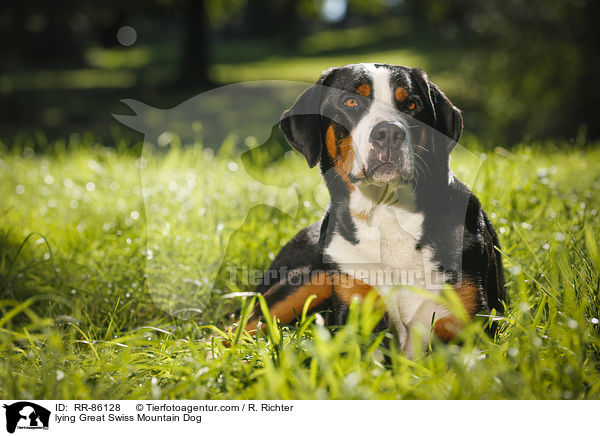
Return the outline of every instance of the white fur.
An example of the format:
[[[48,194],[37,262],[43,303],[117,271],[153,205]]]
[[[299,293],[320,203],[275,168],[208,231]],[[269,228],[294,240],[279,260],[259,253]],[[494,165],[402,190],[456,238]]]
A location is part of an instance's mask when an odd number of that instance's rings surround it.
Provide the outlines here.
[[[364,64],[363,67],[372,79],[372,91],[373,100],[368,111],[354,128],[351,133],[353,140],[354,161],[352,171],[353,175],[359,177],[367,161],[367,157],[372,147],[369,139],[373,127],[381,121],[396,122],[404,126],[406,131],[409,131],[405,118],[401,114],[395,107],[394,102],[394,93],[392,89],[390,70],[386,68],[378,68],[373,64]]]
[[[339,266],[343,272],[375,288],[386,300],[389,319],[400,346],[410,355],[413,350],[410,338],[410,331],[421,330],[422,345],[426,344],[434,312],[437,319],[448,315],[448,310],[414,290],[418,287],[434,294],[439,293],[446,278],[440,273],[431,248],[426,246],[417,251],[416,246],[422,236],[424,216],[414,208],[414,194],[411,188],[405,185],[379,184],[361,182],[351,194],[349,205],[351,212],[355,217],[356,233],[358,244],[354,245],[339,234],[334,234],[324,254]],[[373,102],[367,112],[351,132],[355,158],[351,173],[360,177],[372,146],[369,140],[373,127],[381,121],[396,122],[406,126],[406,119],[395,107],[390,72],[388,68],[379,68],[372,64],[364,64],[364,68],[371,78]]]
[[[376,200],[385,188],[372,185],[363,189],[355,189],[350,196],[350,209],[353,214],[368,214],[368,220],[355,219],[356,233],[359,243],[354,245],[338,234],[334,235],[325,253],[330,259],[338,264],[343,272],[374,287],[387,301],[388,315],[401,347],[410,354],[412,350],[409,338],[409,334],[412,328],[423,329],[422,339],[426,345],[433,315],[438,319],[449,314],[446,309],[421,294],[414,291],[414,287],[419,287],[435,294],[439,293],[445,278],[440,275],[437,264],[433,259],[431,247],[422,247],[421,251],[415,248],[422,235],[423,214],[414,210],[414,194],[409,187],[403,186],[390,193],[393,199],[380,203]]]

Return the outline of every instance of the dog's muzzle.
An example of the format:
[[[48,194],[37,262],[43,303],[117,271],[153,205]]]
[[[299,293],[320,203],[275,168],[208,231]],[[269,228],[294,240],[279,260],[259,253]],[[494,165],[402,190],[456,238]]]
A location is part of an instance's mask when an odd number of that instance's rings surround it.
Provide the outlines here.
[[[396,179],[406,182],[412,179],[413,174],[412,167],[412,152],[408,133],[405,127],[399,122],[391,122],[385,121],[377,124],[372,128],[369,139],[372,146],[367,157],[367,161],[365,167],[365,173],[366,177],[376,182],[386,183]]]

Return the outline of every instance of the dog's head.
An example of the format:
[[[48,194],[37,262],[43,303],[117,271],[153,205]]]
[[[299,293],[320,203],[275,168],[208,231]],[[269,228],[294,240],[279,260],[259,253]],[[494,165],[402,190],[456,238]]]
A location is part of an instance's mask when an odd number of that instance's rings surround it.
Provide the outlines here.
[[[416,184],[423,180],[447,176],[449,154],[461,135],[462,129],[462,118],[460,112],[420,69],[382,64],[357,64],[326,70],[315,84],[302,93],[291,108],[283,113],[280,126],[289,144],[305,156],[310,168],[320,162],[322,171],[326,177],[330,174],[351,189],[357,184]]]

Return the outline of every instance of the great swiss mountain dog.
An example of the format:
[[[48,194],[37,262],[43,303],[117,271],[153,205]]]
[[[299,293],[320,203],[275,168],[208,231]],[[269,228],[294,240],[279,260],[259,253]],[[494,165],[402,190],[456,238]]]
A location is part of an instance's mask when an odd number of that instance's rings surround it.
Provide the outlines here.
[[[424,328],[426,333],[432,331],[445,342],[454,338],[462,323],[448,308],[416,290],[416,286],[438,296],[448,284],[454,288],[469,317],[480,311],[503,311],[504,277],[496,233],[474,194],[449,169],[449,155],[461,135],[463,124],[461,113],[421,69],[383,64],[356,64],[326,70],[315,84],[301,94],[291,108],[282,114],[280,128],[290,145],[304,155],[311,168],[318,163],[330,193],[330,203],[322,220],[303,229],[284,246],[264,276],[257,290],[264,295],[271,314],[284,323],[294,323],[308,297],[314,295],[309,311],[326,311],[325,321],[332,326],[344,324],[352,297],[364,297],[373,289],[385,302],[386,313],[378,328],[390,328],[402,349],[409,351],[410,335],[415,328]],[[250,333],[260,328],[261,311],[257,305],[246,327]]]

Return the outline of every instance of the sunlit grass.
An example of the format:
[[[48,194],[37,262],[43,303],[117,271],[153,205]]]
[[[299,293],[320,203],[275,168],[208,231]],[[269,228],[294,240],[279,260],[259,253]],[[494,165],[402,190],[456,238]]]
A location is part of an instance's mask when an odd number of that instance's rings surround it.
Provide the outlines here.
[[[0,152],[0,344],[0,396],[7,398],[550,398],[600,398],[600,333],[600,255],[598,249],[598,208],[600,196],[600,149],[568,144],[523,144],[512,150],[482,150],[472,138],[463,145],[476,154],[458,153],[452,163],[461,178],[469,181],[498,230],[505,261],[509,299],[508,310],[492,338],[483,330],[488,318],[479,317],[462,332],[459,343],[446,345],[432,341],[432,352],[412,360],[380,344],[384,337],[370,332],[379,314],[367,305],[352,307],[349,325],[334,332],[311,322],[313,317],[303,318],[295,328],[272,325],[257,339],[236,333],[227,314],[242,303],[251,305],[250,297],[230,296],[232,292],[252,290],[247,286],[229,287],[226,275],[217,274],[209,305],[190,319],[177,319],[162,310],[147,284],[148,241],[156,236],[163,242],[181,237],[176,256],[202,264],[189,273],[202,284],[209,264],[222,258],[225,264],[265,268],[282,245],[301,227],[319,218],[328,199],[317,170],[309,170],[302,159],[295,154],[254,174],[258,187],[253,187],[240,161],[227,150],[217,155],[199,148],[175,148],[166,155],[148,154],[140,161],[139,147],[123,143],[109,149],[87,135],[45,145],[45,153],[34,153],[36,143],[21,139],[9,150],[5,143]],[[272,174],[281,174],[276,198],[298,205],[280,210],[261,206],[261,180],[272,180]],[[144,194],[163,207],[171,229],[163,235],[164,220],[148,215]],[[228,240],[219,235],[219,224],[236,227],[241,211],[250,211],[239,231]],[[152,169],[153,183],[142,187],[140,170]],[[289,196],[288,185],[298,193],[297,201]],[[203,307],[192,300],[190,307]],[[181,276],[174,270],[173,281]]]

